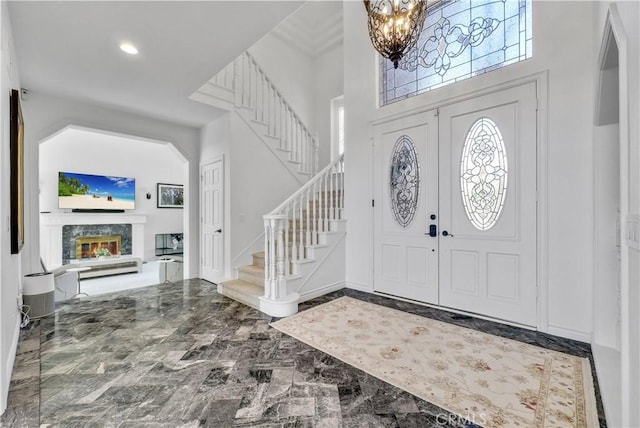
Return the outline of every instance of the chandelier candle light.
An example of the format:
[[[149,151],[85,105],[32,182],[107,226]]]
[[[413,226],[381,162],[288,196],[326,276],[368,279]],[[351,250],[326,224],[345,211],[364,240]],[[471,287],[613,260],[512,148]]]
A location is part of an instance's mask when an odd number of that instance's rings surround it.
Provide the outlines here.
[[[423,26],[427,4],[427,0],[363,0],[368,16],[368,26],[370,39],[374,47],[383,57],[387,58],[393,62],[394,68],[398,68],[398,63],[416,44]]]

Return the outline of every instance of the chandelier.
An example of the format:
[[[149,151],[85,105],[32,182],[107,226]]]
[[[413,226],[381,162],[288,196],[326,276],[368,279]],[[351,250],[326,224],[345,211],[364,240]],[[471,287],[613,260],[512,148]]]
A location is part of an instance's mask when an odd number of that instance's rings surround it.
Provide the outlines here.
[[[398,63],[416,44],[424,22],[427,0],[363,0],[368,14],[368,27],[370,39],[374,47],[383,57],[387,58],[393,62],[394,68],[398,68]]]

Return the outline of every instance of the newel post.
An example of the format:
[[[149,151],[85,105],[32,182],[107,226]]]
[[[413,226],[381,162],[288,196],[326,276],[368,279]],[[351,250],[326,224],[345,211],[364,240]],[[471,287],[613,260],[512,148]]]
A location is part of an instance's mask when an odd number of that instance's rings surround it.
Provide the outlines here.
[[[287,245],[285,241],[285,229],[288,224],[286,215],[263,215],[265,231],[265,295],[260,298],[260,310],[269,315],[277,317],[284,317],[297,313],[297,303],[300,296],[296,292],[288,293],[286,278],[286,270],[285,249]]]

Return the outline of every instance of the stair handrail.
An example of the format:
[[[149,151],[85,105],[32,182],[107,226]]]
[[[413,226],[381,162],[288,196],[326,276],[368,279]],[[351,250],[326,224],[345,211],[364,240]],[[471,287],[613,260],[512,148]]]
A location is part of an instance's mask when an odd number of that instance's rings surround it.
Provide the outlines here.
[[[313,133],[301,118],[298,113],[286,99],[258,62],[249,52],[245,51],[209,80],[206,84],[231,92],[236,109],[243,107],[252,109],[255,115],[254,120],[266,125],[267,130],[265,135],[279,140],[277,149],[289,152],[289,161],[299,164],[297,172],[304,174],[308,177],[312,177],[318,172],[318,157],[319,139],[317,133]],[[260,133],[258,137],[270,147],[273,141],[267,142]],[[291,171],[293,167],[284,163]]]
[[[320,171],[282,203],[265,216],[279,215],[290,206],[293,201],[298,199],[301,195],[305,193],[326,175],[330,171],[344,163],[344,153]]]
[[[264,253],[265,257],[265,299],[275,302],[288,299],[292,292],[287,289],[287,276],[297,273],[298,263],[308,258],[310,249],[323,243],[323,234],[334,231],[336,226],[335,221],[343,219],[344,201],[344,154],[340,156],[324,168],[271,212],[263,216],[265,231]]]

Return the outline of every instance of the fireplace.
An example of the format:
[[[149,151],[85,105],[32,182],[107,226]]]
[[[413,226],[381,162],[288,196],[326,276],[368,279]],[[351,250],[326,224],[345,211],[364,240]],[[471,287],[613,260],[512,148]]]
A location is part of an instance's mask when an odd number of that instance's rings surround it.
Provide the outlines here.
[[[120,236],[121,241],[117,252],[123,256],[131,256],[140,259],[144,259],[144,225],[146,221],[146,216],[133,214],[83,213],[41,213],[41,222],[40,245],[42,259],[49,270],[69,263],[76,258],[76,239],[89,237]]]
[[[75,258],[78,259],[94,257],[102,255],[105,256],[111,255],[112,256],[116,256],[120,255],[121,243],[121,235],[114,235],[108,236],[102,235],[100,236],[92,236],[76,237],[76,245]],[[102,251],[106,254],[101,254]]]
[[[94,224],[92,225],[64,225],[62,228],[62,246],[63,264],[69,263],[75,259],[89,258],[104,254],[95,254],[98,249],[102,248],[106,248],[111,255],[132,255],[132,224]],[[114,237],[119,237],[119,242],[113,244],[117,239]]]

